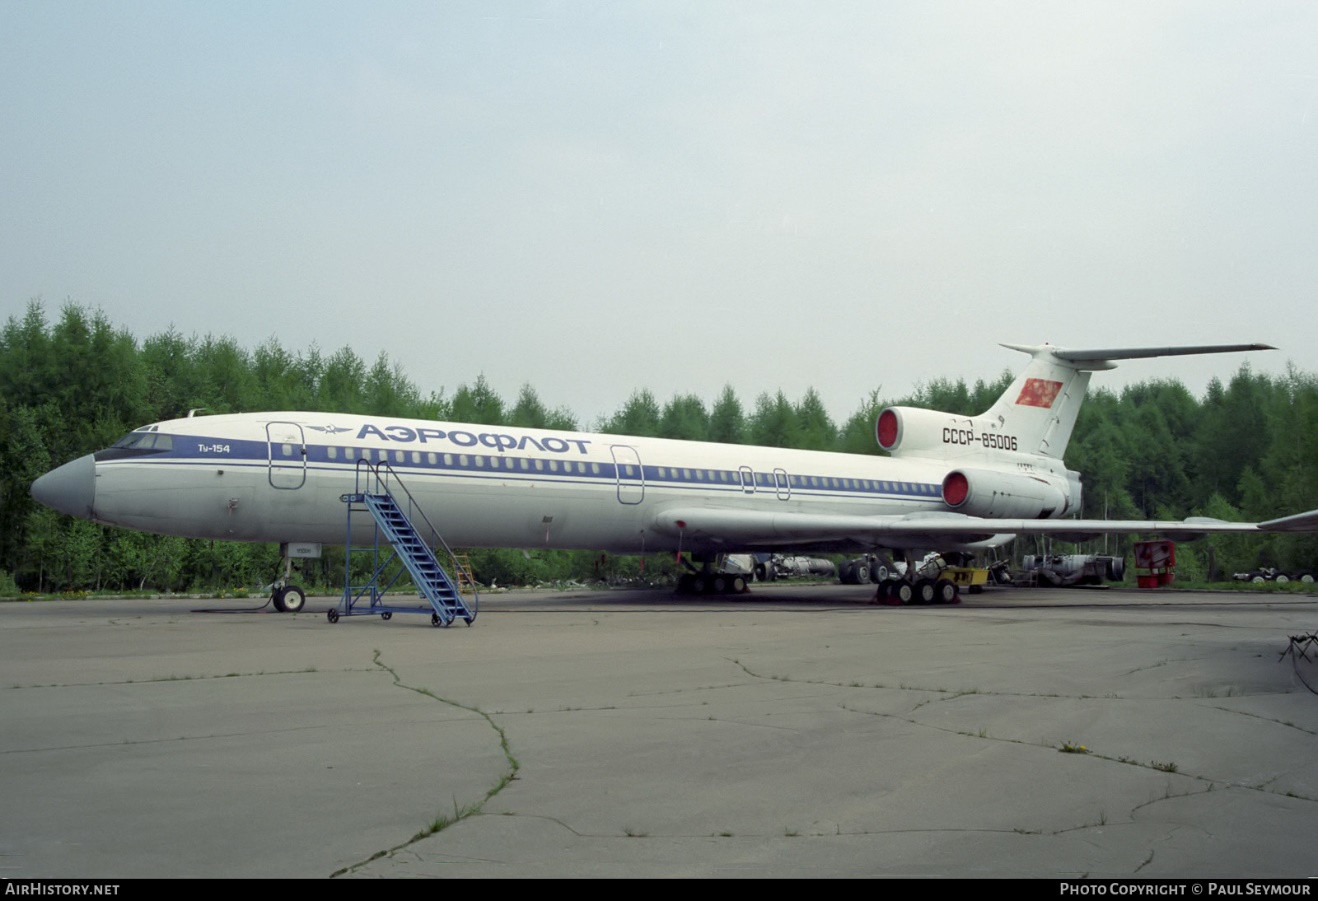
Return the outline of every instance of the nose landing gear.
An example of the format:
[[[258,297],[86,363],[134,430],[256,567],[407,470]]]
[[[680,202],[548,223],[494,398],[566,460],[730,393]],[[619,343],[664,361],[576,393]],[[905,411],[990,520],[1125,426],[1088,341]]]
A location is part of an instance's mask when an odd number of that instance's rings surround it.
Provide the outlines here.
[[[274,582],[271,600],[276,610],[282,613],[298,613],[304,608],[306,601],[306,593],[301,587],[290,582],[292,571],[292,559],[288,553],[288,546],[284,544],[283,549],[284,572],[283,576]]]

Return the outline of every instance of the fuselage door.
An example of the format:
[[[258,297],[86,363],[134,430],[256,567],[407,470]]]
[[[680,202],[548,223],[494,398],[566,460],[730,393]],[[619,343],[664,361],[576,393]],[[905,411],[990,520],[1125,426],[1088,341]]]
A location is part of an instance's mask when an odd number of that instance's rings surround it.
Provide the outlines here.
[[[304,434],[300,424],[289,422],[268,422],[266,426],[268,445],[269,473],[268,477],[271,486],[278,489],[296,489],[302,487],[306,479],[306,447]]]
[[[644,497],[644,479],[641,463],[635,449],[629,446],[613,445],[611,449],[617,474],[617,497],[622,504],[640,504]]]
[[[790,497],[790,484],[789,477],[785,470],[780,468],[774,468],[774,480],[778,499],[787,501]]]

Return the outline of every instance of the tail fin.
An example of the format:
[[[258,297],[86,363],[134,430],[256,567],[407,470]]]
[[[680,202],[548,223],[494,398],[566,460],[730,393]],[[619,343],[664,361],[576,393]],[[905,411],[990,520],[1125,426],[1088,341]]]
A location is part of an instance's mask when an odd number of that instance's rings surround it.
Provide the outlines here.
[[[1271,350],[1276,348],[1261,344],[1147,348],[1071,350],[1046,345],[1038,346],[1002,345],[1030,354],[1033,358],[1003,396],[981,417],[1000,422],[1002,427],[1019,435],[1020,451],[1061,459],[1070,440],[1092,371],[1113,370],[1116,360],[1151,358],[1164,356]]]
[[[895,456],[914,455],[952,459],[983,450],[1012,452],[1061,459],[1072,434],[1092,372],[1116,368],[1113,361],[1164,356],[1248,351],[1276,349],[1262,344],[1150,348],[1073,350],[1045,345],[1033,346],[1004,344],[1008,348],[1029,354],[1032,358],[1003,395],[982,415],[970,418],[890,406],[881,413],[877,425],[878,443]]]
[[[1059,355],[1059,349],[1048,346],[1003,345],[1031,355],[1032,359],[990,409],[979,417],[985,427],[1000,431],[1014,440],[1013,450],[1061,459],[1071,436],[1093,371],[1113,368],[1114,364],[1107,358],[1086,358],[1086,365]]]

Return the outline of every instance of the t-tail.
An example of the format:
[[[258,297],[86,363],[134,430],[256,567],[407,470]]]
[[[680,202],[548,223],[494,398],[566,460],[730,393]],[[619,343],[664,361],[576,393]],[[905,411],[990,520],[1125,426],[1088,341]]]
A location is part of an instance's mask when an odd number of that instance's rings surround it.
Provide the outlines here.
[[[1179,355],[1271,350],[1268,344],[1248,344],[1149,348],[1068,349],[1046,345],[1035,346],[1007,344],[1002,346],[1028,354],[1033,358],[988,411],[975,417],[900,406],[884,408],[875,422],[878,444],[895,457],[942,461],[956,467],[943,481],[944,499],[951,509],[980,516],[1028,516],[1045,518],[1077,514],[1080,506],[1079,475],[1061,464],[1093,371],[1113,369],[1117,360]],[[964,468],[973,461],[974,469]]]

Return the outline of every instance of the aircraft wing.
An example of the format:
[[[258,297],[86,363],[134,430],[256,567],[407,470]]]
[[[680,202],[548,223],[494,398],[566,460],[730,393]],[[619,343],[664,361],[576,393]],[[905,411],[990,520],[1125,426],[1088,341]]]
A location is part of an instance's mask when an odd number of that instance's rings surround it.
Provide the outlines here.
[[[723,507],[684,506],[667,508],[651,518],[650,527],[667,535],[681,535],[694,545],[709,547],[801,547],[813,545],[932,549],[972,543],[1018,534],[1050,534],[1063,540],[1078,541],[1102,534],[1156,533],[1174,540],[1188,540],[1219,533],[1255,533],[1318,530],[1318,510],[1261,523],[1242,523],[1199,517],[1176,521],[1051,519],[988,519],[949,512],[920,512],[900,516],[802,513],[786,511],[767,512]]]
[[[1270,532],[1309,532],[1318,531],[1318,509],[1277,519],[1269,520],[1261,523],[1257,526],[1261,531]]]

